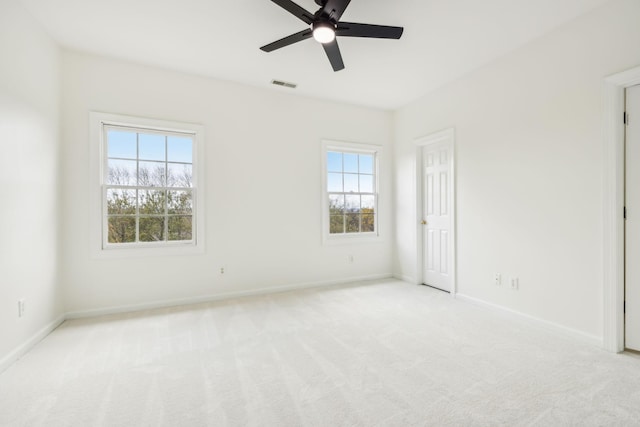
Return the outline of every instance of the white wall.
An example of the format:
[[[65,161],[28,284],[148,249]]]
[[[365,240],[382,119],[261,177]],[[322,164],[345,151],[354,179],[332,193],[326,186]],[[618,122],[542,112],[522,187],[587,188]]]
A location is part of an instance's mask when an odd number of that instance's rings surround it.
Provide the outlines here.
[[[392,271],[391,170],[392,113],[327,102],[270,91],[65,51],[63,55],[63,227],[64,234],[62,270],[67,310],[73,312],[308,283],[377,275],[390,275]],[[89,246],[89,227],[99,227],[99,219],[89,216],[90,186],[88,125],[90,110],[204,124],[206,136],[206,254],[201,256],[157,257],[122,259],[92,259]],[[323,138],[385,145],[387,153],[382,165],[380,209],[382,243],[323,246],[321,232],[321,142]],[[349,254],[356,256],[353,265],[346,262]],[[221,265],[227,270],[223,277],[218,273]]]
[[[457,150],[457,214],[458,284],[460,293],[568,327],[595,337],[602,337],[602,189],[603,168],[601,134],[602,110],[602,83],[604,77],[640,64],[640,1],[625,0],[611,2],[510,54],[415,102],[396,113],[395,187],[397,247],[394,263],[395,274],[416,278],[415,150],[413,139],[447,127],[455,127]],[[501,272],[504,279],[519,275],[520,291],[511,291],[505,282],[501,288],[493,284],[494,272]]]
[[[58,206],[59,189],[58,185],[59,55],[58,48],[41,30],[16,1],[4,1],[0,2],[0,369],[19,352],[18,348],[61,315],[57,276]],[[17,300],[26,298],[26,316],[18,319]]]
[[[65,51],[62,62],[62,122],[59,118],[59,54],[56,46],[15,2],[0,2],[0,201],[0,361],[52,322],[65,310],[71,312],[350,278],[394,273],[409,278],[416,278],[415,151],[413,139],[450,126],[456,127],[458,156],[458,276],[460,293],[555,322],[597,337],[602,335],[601,259],[602,233],[601,89],[602,77],[640,64],[640,4],[635,0],[615,1],[417,101],[392,115],[386,112],[300,97]],[[206,128],[207,202],[207,251],[199,256],[94,260],[90,257],[89,229],[96,226],[90,217],[88,111],[101,111],[204,124]],[[324,138],[385,145],[380,206],[382,243],[336,246],[321,245],[320,141]],[[491,284],[494,272],[520,277],[521,289],[517,292]],[[27,317],[18,320],[16,304],[18,298],[27,299]],[[58,166],[58,124],[63,132],[61,171]],[[349,254],[355,255],[355,264],[346,263]],[[64,292],[58,288],[58,267]]]

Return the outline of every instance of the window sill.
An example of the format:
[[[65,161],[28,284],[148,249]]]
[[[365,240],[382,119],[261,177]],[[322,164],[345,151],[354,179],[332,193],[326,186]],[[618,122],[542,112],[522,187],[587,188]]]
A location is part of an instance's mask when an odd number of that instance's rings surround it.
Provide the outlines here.
[[[134,258],[151,257],[174,256],[185,256],[200,255],[205,253],[204,244],[195,245],[190,243],[188,244],[181,244],[162,246],[156,246],[142,247],[138,246],[126,247],[114,247],[102,248],[94,251],[92,255],[92,259],[113,259]]]

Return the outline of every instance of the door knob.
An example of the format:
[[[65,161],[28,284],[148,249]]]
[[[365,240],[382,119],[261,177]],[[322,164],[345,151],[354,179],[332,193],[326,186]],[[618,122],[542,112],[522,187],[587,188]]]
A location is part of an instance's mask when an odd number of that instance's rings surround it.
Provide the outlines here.
[[[427,223],[427,221],[426,220],[422,220],[421,223],[422,225],[426,225]]]

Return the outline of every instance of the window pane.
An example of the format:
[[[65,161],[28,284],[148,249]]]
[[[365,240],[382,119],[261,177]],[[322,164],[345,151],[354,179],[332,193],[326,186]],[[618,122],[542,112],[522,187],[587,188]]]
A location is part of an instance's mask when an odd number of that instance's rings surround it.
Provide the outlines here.
[[[360,185],[360,189],[359,191],[363,193],[373,193],[373,176],[371,175],[359,175]]]
[[[360,215],[358,214],[347,214],[346,217],[346,232],[349,233],[359,232],[360,230],[360,225],[359,227],[360,219]]]
[[[196,214],[197,159],[200,153],[195,151],[201,147],[197,146],[199,127],[187,125],[182,126],[157,123],[159,127],[135,124],[130,118],[121,117],[114,121],[118,116],[97,113],[100,132],[91,134],[98,136],[102,147],[92,168],[101,174],[100,187],[93,190],[102,198],[100,206],[91,207],[92,215],[97,214],[101,227],[102,244],[111,247],[125,246],[137,248],[131,251],[134,255],[142,248],[171,246],[175,247],[184,246],[166,243],[196,243],[197,222],[202,221]],[[343,186],[340,176],[340,192]],[[155,246],[146,242],[158,242]]]
[[[354,173],[358,173],[358,155],[356,154],[345,153],[343,154],[344,164],[344,172]]]
[[[171,214],[191,214],[193,210],[192,207],[192,195],[190,191],[168,191],[167,195],[168,213]]]
[[[168,240],[172,241],[183,240],[192,240],[192,216],[172,216],[168,218]]]
[[[167,186],[172,187],[192,187],[192,165],[188,164],[167,163]]]
[[[362,217],[362,232],[374,232],[375,230],[375,216],[372,214],[363,214]]]
[[[361,196],[361,208],[364,213],[366,209],[370,212],[368,213],[373,213],[373,211],[375,207],[375,197],[371,195],[365,195]]]
[[[118,160],[109,159],[108,164],[107,185],[113,185],[130,186],[136,185],[136,161],[122,160]]]
[[[344,196],[342,195],[329,195],[329,210],[331,215],[343,214],[345,205]]]
[[[368,155],[360,154],[359,157],[359,172],[365,174],[372,174],[374,173],[373,168],[373,155]]]
[[[165,190],[139,190],[139,214],[165,214]]]
[[[107,130],[107,156],[110,157],[133,159],[137,159],[136,133],[132,132],[116,130]]]
[[[156,134],[139,134],[139,159],[144,160],[159,160],[163,161],[166,160],[165,147],[165,136]]]
[[[168,155],[167,160],[171,162],[178,162],[193,163],[193,148],[192,137],[167,136],[167,145]]]
[[[139,222],[139,240],[143,242],[164,241],[164,217],[140,217]]]
[[[342,153],[334,152],[327,152],[327,170],[330,172],[342,172]]]
[[[108,217],[108,243],[126,243],[135,242],[136,221],[135,217]]]
[[[107,189],[107,210],[108,214],[129,215],[136,215],[136,190]]]
[[[161,187],[165,186],[165,163],[157,162],[144,162],[140,161],[139,164],[139,186]]]
[[[333,215],[331,216],[330,217],[330,228],[329,232],[332,234],[340,233],[344,233],[344,216],[342,215]]]
[[[358,195],[346,195],[345,198],[346,212],[351,213],[359,213],[360,211],[360,196]]]
[[[354,234],[363,233],[376,233],[376,153],[356,153],[336,151],[326,151],[327,195],[329,199],[329,233],[333,235],[348,233]]]
[[[343,192],[342,177],[343,175],[339,173],[329,173],[328,175],[327,190],[329,192]]]
[[[356,174],[344,174],[344,192],[358,192],[358,175]]]

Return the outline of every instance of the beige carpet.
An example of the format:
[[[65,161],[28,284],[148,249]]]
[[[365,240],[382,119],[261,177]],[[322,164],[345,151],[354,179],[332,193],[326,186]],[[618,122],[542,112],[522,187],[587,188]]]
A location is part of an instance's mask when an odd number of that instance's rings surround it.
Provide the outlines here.
[[[0,377],[0,426],[301,426],[581,426],[640,425],[640,358],[632,355],[614,355],[561,334],[543,330],[535,324],[460,301],[432,289],[391,280],[301,291],[66,322]]]

